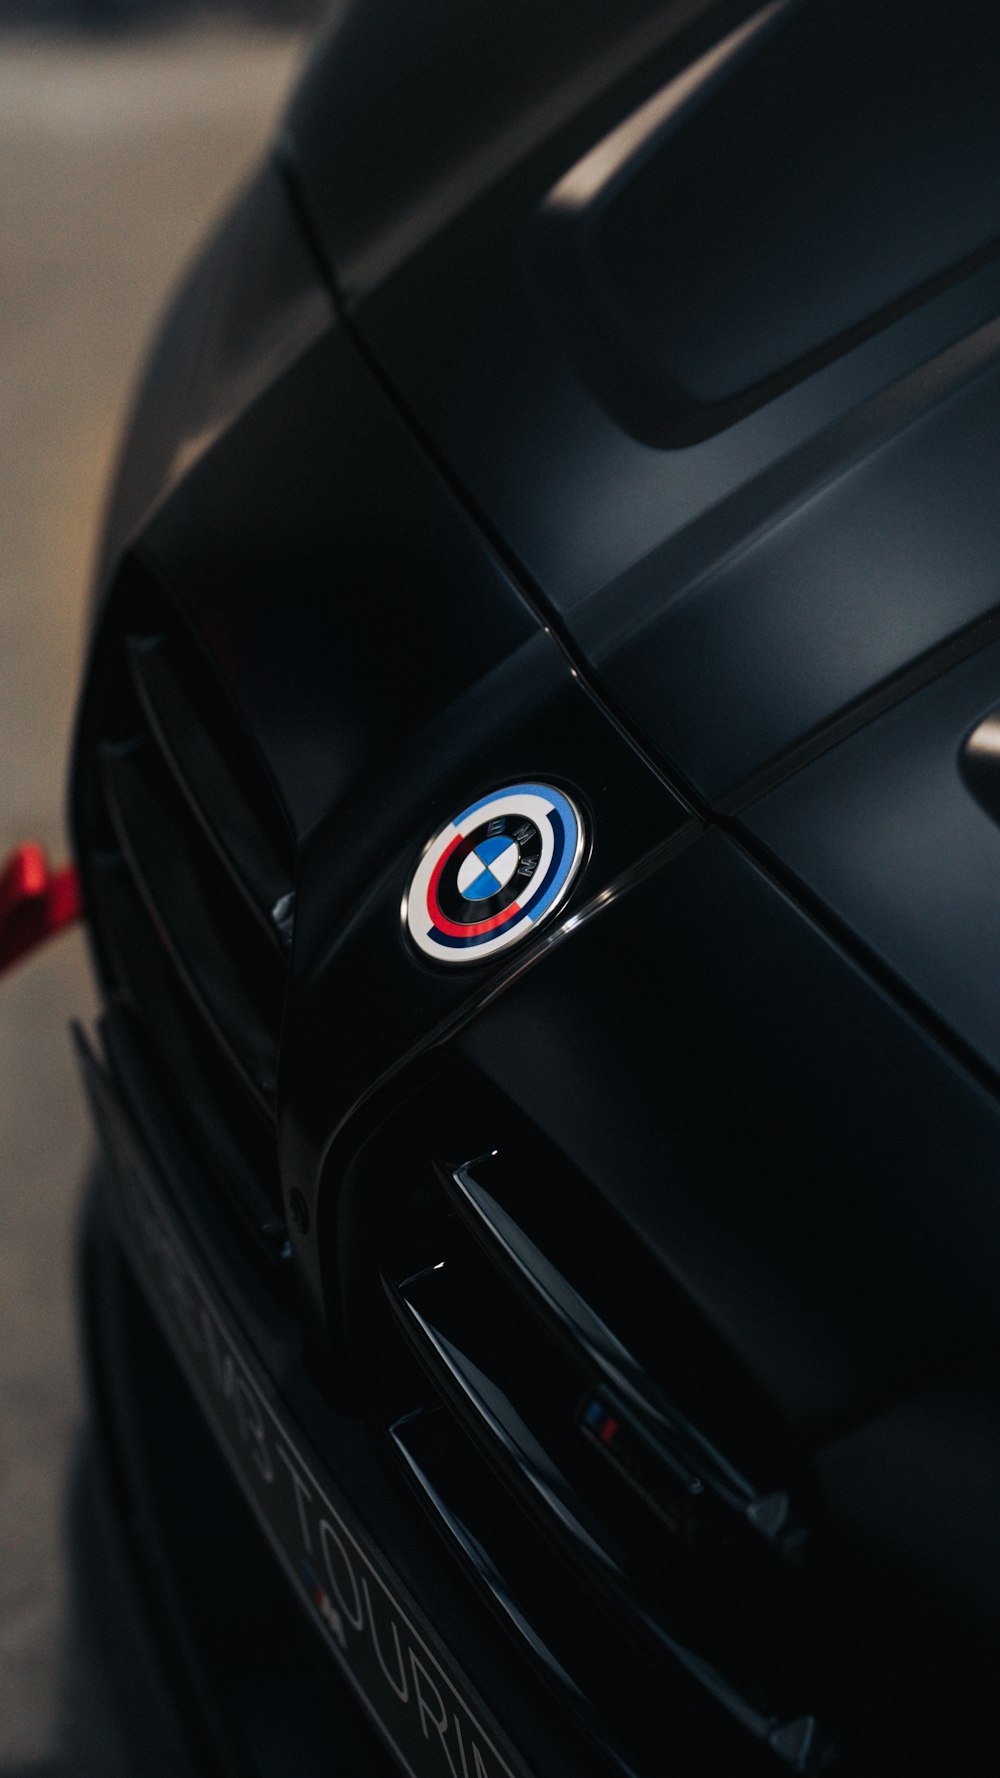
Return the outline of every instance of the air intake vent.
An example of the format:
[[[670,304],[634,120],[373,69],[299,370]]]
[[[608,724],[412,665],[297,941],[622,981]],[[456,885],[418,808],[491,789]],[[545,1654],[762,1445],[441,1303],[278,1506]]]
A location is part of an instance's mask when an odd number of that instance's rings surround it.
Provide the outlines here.
[[[391,1332],[382,1341],[381,1415],[392,1446],[451,1551],[588,1736],[626,1773],[659,1773],[666,1738],[675,1757],[686,1735],[701,1761],[738,1759],[740,1771],[814,1771],[836,1759],[822,1691],[822,1657],[810,1628],[810,1544],[800,1468],[748,1387],[665,1273],[576,1175],[518,1122],[512,1135],[472,1162],[409,1157],[410,1182],[384,1199],[377,1258]]]
[[[294,909],[291,837],[274,790],[208,659],[152,579],[132,562],[117,591],[93,677],[100,688],[100,729],[85,738],[81,754],[82,791],[78,800],[86,826],[81,851],[98,945],[112,999],[130,1018],[158,1088],[244,1228],[272,1255],[285,1246],[275,1149],[275,1100],[279,1045]]]

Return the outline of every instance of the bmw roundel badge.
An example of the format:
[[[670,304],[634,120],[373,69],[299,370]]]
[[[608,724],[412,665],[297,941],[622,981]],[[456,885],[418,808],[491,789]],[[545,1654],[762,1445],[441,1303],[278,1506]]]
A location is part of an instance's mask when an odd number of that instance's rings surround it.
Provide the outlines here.
[[[499,790],[468,806],[431,839],[411,880],[403,906],[403,919],[412,939],[423,954],[446,964],[478,962],[530,935],[563,901],[583,862],[584,828],[580,813],[569,797],[551,786],[525,782]]]

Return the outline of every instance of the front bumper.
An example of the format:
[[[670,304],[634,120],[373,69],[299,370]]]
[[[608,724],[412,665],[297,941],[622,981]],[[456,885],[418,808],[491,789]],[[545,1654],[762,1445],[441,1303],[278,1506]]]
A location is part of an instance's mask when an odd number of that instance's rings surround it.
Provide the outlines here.
[[[189,1770],[264,1778],[344,1769],[353,1778],[383,1778],[404,1770],[419,1778],[524,1778],[529,1771],[586,1774],[591,1766],[576,1748],[556,1742],[545,1700],[512,1692],[508,1651],[441,1561],[435,1541],[413,1514],[393,1464],[364,1420],[336,1409],[312,1379],[299,1316],[276,1301],[230,1241],[213,1242],[211,1215],[196,1229],[155,1167],[110,1076],[81,1039],[84,1073],[108,1158],[87,1223],[84,1306],[98,1443],[129,1605],[141,1617],[162,1697]],[[522,1723],[527,1749],[500,1724]]]
[[[85,1212],[81,1267],[90,1421],[73,1478],[69,1516],[72,1605],[64,1703],[64,1739],[72,1746],[74,1771],[110,1778],[198,1778],[199,1774],[351,1773],[360,1778],[387,1778],[396,1768],[321,1645],[277,1568],[141,1291],[115,1231],[112,1209],[114,1183],[105,1170],[95,1183]]]

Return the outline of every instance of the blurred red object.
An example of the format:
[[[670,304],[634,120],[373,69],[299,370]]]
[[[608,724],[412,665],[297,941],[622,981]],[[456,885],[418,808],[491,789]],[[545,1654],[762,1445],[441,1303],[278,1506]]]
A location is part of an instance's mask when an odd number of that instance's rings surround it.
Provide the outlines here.
[[[74,923],[81,914],[81,897],[78,872],[73,864],[53,871],[42,848],[32,841],[15,848],[0,870],[0,975],[62,929]]]

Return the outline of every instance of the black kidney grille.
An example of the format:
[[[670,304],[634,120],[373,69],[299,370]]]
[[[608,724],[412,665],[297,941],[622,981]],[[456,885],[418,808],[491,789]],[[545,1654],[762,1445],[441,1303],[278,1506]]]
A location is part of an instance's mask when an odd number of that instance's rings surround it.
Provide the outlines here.
[[[738,1757],[741,1771],[812,1771],[834,1760],[808,1626],[809,1540],[778,1452],[735,1431],[731,1443],[719,1434],[717,1411],[708,1431],[665,1383],[632,1333],[662,1308],[669,1329],[668,1280],[650,1264],[628,1282],[634,1255],[608,1212],[605,1240],[596,1229],[564,1248],[589,1255],[590,1276],[574,1279],[519,1216],[528,1201],[567,1204],[546,1158],[526,1155],[516,1141],[465,1164],[411,1162],[414,1189],[398,1188],[382,1219],[381,1286],[402,1354],[385,1359],[384,1417],[393,1447],[451,1550],[574,1715],[623,1772],[653,1772],[665,1722],[696,1724],[691,1757]],[[711,1376],[712,1362],[699,1364],[678,1322],[674,1369]],[[637,1303],[633,1327],[612,1320],[630,1294]]]
[[[97,945],[112,1000],[128,1011],[159,1092],[241,1222],[272,1255],[285,1247],[277,1169],[275,1103],[279,1049],[294,913],[293,849],[282,809],[263,766],[207,656],[151,576],[131,561],[116,590],[92,678],[96,685],[79,806],[84,829],[81,854]]]
[[[290,872],[280,855],[281,840],[272,838],[281,826],[280,810],[261,808],[261,784],[257,786],[256,808],[251,801],[245,784],[246,770],[232,764],[225,748],[218,745],[176,667],[163,637],[129,636],[127,648],[131,676],[146,723],[180,791],[224,867],[240,900],[273,942],[275,931],[286,945],[291,938],[284,905],[290,893]]]

